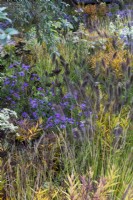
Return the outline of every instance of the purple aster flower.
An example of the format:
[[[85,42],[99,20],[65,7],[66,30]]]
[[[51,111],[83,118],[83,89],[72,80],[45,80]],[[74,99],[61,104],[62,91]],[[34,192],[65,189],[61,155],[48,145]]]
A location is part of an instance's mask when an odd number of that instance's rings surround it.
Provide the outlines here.
[[[65,129],[66,127],[66,125],[62,124],[60,126],[61,129]]]
[[[52,106],[52,103],[50,102],[49,101],[48,106]]]
[[[69,102],[64,102],[59,104],[61,105],[61,106],[65,108],[66,107],[69,105]]]
[[[66,122],[66,117],[65,116],[61,116],[61,118],[60,118],[62,122]]]
[[[18,73],[21,77],[25,76],[25,73],[22,71]]]
[[[72,118],[67,118],[67,122],[71,124],[74,124],[74,119]]]
[[[30,104],[32,108],[37,108],[38,106],[38,104],[37,99],[30,99]]]
[[[23,126],[25,122],[23,121],[25,120],[19,120],[18,123],[20,126]]]
[[[44,100],[39,99],[38,101],[40,106],[41,105],[44,104]]]
[[[84,127],[85,126],[85,122],[84,121],[80,121],[80,127]]]
[[[23,70],[28,71],[30,67],[29,65],[22,64],[22,69],[25,69]]]
[[[59,119],[61,121],[66,121],[66,117],[60,114],[61,113],[56,113],[55,115],[56,119]]]
[[[40,87],[36,89],[39,91],[43,91],[43,88]]]
[[[50,116],[47,120],[46,125],[46,129],[54,126],[53,120],[53,116]]]
[[[37,73],[33,73],[32,76],[37,77],[38,77],[38,74]]]
[[[10,97],[5,98],[9,101],[11,101],[13,99]]]
[[[35,119],[38,119],[38,116],[36,112],[33,112],[32,114]]]
[[[118,10],[117,13],[121,18],[121,19],[127,17],[131,12],[131,10],[129,9],[125,9],[127,10]]]
[[[85,111],[84,114],[86,117],[90,117],[91,115],[90,116],[90,111]]]
[[[22,90],[23,90],[29,86],[30,85],[26,82],[24,82],[22,86]]]
[[[16,85],[16,81],[12,81],[11,85],[12,87]]]
[[[9,68],[12,68],[17,66],[21,64],[19,62],[15,62],[11,64],[10,64]]]
[[[40,80],[40,78],[39,78],[37,73],[33,73],[32,75],[31,73],[31,78],[29,79],[34,80]]]
[[[10,82],[9,78],[6,78],[4,81],[4,85],[6,85],[10,84]]]
[[[27,112],[23,112],[22,115],[23,118],[29,118],[29,116]]]
[[[71,105],[70,109],[71,111],[76,107],[74,105]]]
[[[46,129],[53,127],[55,125],[51,122],[46,125]]]
[[[60,123],[61,121],[59,119],[55,119],[54,122],[56,125]]]
[[[72,97],[73,96],[69,93],[67,93],[64,97],[64,99],[67,99]]]
[[[48,124],[53,118],[53,116],[50,116],[47,121]]]
[[[64,101],[63,106],[68,106],[69,104],[69,102],[65,102]]]
[[[12,78],[15,79],[18,77],[16,75],[12,75]]]
[[[109,17],[112,17],[113,16],[112,12],[109,12],[105,14]]]
[[[17,93],[15,93],[12,95],[18,99],[20,99],[20,95]]]
[[[14,101],[10,102],[14,105],[17,103]]]
[[[9,68],[13,68],[14,66],[14,64],[10,64]]]
[[[80,104],[80,108],[84,110],[86,108],[86,104],[85,103],[81,103],[83,104]]]
[[[24,82],[23,85],[23,87],[28,87],[30,85],[26,82]]]
[[[75,100],[79,99],[78,98],[78,91],[75,90],[73,95]]]
[[[55,116],[55,117],[60,118],[61,118],[61,114],[60,113],[56,113]]]

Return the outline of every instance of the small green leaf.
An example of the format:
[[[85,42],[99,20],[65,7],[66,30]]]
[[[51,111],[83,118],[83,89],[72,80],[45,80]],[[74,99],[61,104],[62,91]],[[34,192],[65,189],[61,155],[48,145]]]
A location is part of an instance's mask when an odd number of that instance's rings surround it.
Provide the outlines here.
[[[5,31],[6,33],[10,35],[14,35],[18,34],[18,31],[16,29],[12,28],[7,28]]]
[[[0,40],[5,40],[7,36],[5,35],[7,34],[2,33],[4,34],[0,34]]]
[[[1,13],[3,11],[7,8],[5,7],[1,7],[0,10]]]

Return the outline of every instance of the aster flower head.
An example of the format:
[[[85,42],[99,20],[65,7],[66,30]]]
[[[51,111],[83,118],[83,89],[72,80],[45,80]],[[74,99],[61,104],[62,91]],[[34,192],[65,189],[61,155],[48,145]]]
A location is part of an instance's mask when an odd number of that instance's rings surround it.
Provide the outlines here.
[[[10,69],[15,67],[21,64],[18,62],[13,62],[15,63],[11,63],[8,68]]]
[[[29,86],[30,85],[26,82],[24,82],[22,86],[22,90],[23,90]]]
[[[16,84],[16,81],[12,81],[11,85],[13,88]]]
[[[22,64],[22,69],[25,69],[23,70],[28,71],[30,67],[29,65]]]
[[[61,124],[60,127],[61,129],[65,129],[66,127],[66,125],[65,124]]]
[[[29,118],[29,116],[27,112],[23,112],[22,115],[23,118]]]
[[[30,99],[30,102],[31,108],[37,108],[38,106],[38,104],[37,99]]]
[[[20,75],[18,76],[24,77],[25,75],[26,74],[22,71],[18,73]]]
[[[86,107],[86,104],[85,103],[81,103],[83,104],[80,104],[80,107],[83,111]]]
[[[16,99],[20,99],[20,95],[18,93],[14,93],[13,95]]]
[[[9,66],[9,70],[10,69],[14,67],[14,64],[10,64]]]
[[[36,89],[39,91],[43,91],[43,88],[40,87]]]
[[[7,77],[4,81],[4,85],[9,85],[10,83],[9,77],[8,79]]]
[[[38,115],[37,112],[33,112],[32,114],[35,119],[38,119]]]

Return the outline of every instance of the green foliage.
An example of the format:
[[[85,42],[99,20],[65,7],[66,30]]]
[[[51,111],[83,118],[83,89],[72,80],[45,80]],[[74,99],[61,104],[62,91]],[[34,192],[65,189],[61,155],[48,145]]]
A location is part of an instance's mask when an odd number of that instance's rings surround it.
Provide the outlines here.
[[[8,28],[4,30],[2,29],[0,29],[0,42],[3,46],[4,45],[11,39],[11,36],[18,34],[18,31],[13,28]],[[7,13],[5,11],[6,8],[4,7],[0,7],[0,21],[5,21],[5,20],[11,23],[11,20],[7,17]]]
[[[34,1],[30,0],[23,0],[19,1],[19,0],[15,2],[16,3],[11,3],[11,7],[14,4],[13,9],[12,7],[10,11],[12,14],[13,19],[16,26],[24,29],[24,31],[29,31],[34,32],[31,30],[35,30],[35,35],[34,35],[38,40],[40,42],[44,41],[49,45],[50,49],[55,48],[55,44],[59,43],[60,37],[60,36],[58,32],[59,29],[64,29],[65,31],[73,28],[72,26],[68,21],[63,19],[64,11],[67,6],[63,1],[59,0],[51,0],[53,1],[45,0],[38,0]],[[10,5],[9,8],[10,10]]]
[[[7,20],[11,22],[11,20],[7,17],[7,13],[6,13],[3,11],[7,8],[3,7],[1,7],[0,10],[0,19]]]

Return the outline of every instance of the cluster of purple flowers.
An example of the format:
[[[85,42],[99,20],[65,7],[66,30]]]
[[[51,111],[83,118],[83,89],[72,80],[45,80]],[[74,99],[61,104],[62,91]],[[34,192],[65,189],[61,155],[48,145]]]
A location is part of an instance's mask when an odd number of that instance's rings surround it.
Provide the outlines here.
[[[32,88],[34,85],[35,76],[39,81],[38,75],[34,73],[31,78],[30,71],[30,67],[31,66],[23,64],[21,66],[20,63],[16,63],[18,62],[9,65],[9,71],[11,71],[11,75],[9,76],[4,79],[1,91],[3,98],[3,100],[7,100],[5,101],[1,101],[1,106],[8,106],[13,109],[19,109],[16,111],[22,113],[22,116],[25,117],[34,116],[32,117],[37,118],[37,114],[35,113],[35,109],[37,110],[38,108],[38,104],[40,107],[44,103],[40,98],[40,101],[35,99],[33,96],[35,95],[36,91],[40,91],[41,94],[40,88],[37,88],[36,86],[34,93],[32,92]],[[28,107],[25,112],[25,107],[27,107],[28,105]],[[28,114],[29,111],[34,113],[32,113]]]
[[[61,113],[55,113],[54,115],[49,117],[46,123],[46,125],[47,123],[46,128],[51,128],[57,126],[58,126],[63,129],[67,127],[67,125],[70,125],[71,123],[71,125],[75,123],[75,120],[72,118],[67,117],[64,115],[59,114]]]
[[[131,17],[131,13],[133,12],[131,9],[126,9],[122,10],[119,10],[115,13],[122,19],[126,18]]]
[[[24,118],[38,120],[39,117],[43,117],[46,124],[46,129],[50,128],[59,127],[63,129],[69,126],[74,126],[81,121],[86,117],[89,117],[90,112],[87,106],[86,102],[82,102],[79,106],[77,103],[77,99],[76,96],[69,93],[64,94],[64,97],[60,99],[60,96],[56,95],[56,98],[51,92],[53,87],[49,88],[43,87],[43,86],[37,73],[31,71],[31,67],[24,64],[20,65],[19,63],[14,63],[9,66],[9,71],[10,69],[12,74],[4,79],[1,92],[2,92],[0,105],[1,107],[5,106],[16,111],[21,118],[26,119]],[[58,105],[61,109],[62,113],[57,109],[55,109],[54,105]],[[2,101],[2,99],[5,100],[7,101]],[[36,82],[38,83],[36,87]]]

